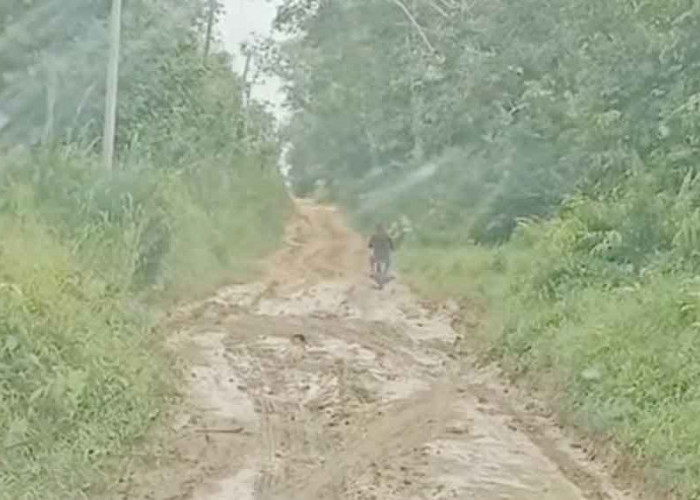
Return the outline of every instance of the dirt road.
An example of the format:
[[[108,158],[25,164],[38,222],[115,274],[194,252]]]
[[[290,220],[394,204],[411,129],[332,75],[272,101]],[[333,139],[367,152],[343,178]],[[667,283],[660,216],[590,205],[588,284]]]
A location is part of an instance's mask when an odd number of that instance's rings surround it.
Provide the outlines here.
[[[481,499],[558,500],[629,498],[613,488],[598,464],[588,461],[583,451],[565,439],[547,417],[522,409],[525,403],[487,371],[476,370],[468,360],[451,357],[455,334],[449,325],[453,312],[448,305],[431,313],[399,281],[378,292],[369,281],[364,240],[348,230],[337,211],[299,202],[298,215],[289,228],[285,248],[272,261],[268,279],[260,283],[226,288],[210,299],[179,310],[171,323],[177,327],[172,346],[189,361],[188,406],[182,410],[176,424],[177,448],[152,474],[127,482],[121,498],[161,500],[327,500]]]

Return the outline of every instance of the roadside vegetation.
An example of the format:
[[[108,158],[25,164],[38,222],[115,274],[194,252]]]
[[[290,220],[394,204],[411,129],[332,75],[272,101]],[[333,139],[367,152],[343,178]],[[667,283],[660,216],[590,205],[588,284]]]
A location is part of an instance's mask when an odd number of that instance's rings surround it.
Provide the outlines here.
[[[255,276],[257,259],[277,246],[289,201],[276,167],[278,147],[272,118],[259,103],[247,102],[243,84],[231,71],[228,56],[213,49],[204,61],[206,3],[192,0],[174,8],[169,2],[129,2],[124,14],[122,72],[119,104],[118,161],[113,172],[104,171],[100,150],[106,52],[105,25],[110,2],[45,1],[1,3],[0,16],[0,500],[93,498],[114,479],[112,465],[122,460],[159,420],[163,406],[172,393],[173,368],[153,327],[156,314],[166,306],[225,283]]]
[[[686,0],[612,1],[543,0],[321,2],[289,0],[279,12],[277,27],[291,37],[270,56],[270,68],[287,79],[289,103],[296,112],[287,133],[294,146],[289,156],[296,192],[309,194],[318,180],[324,181],[330,197],[354,214],[360,228],[380,219],[410,218],[412,231],[402,247],[401,271],[417,288],[433,298],[460,297],[488,304],[487,326],[471,333],[484,353],[503,365],[512,375],[545,389],[568,422],[621,450],[648,480],[651,497],[669,493],[680,500],[700,497],[700,278],[700,40],[700,3]]]

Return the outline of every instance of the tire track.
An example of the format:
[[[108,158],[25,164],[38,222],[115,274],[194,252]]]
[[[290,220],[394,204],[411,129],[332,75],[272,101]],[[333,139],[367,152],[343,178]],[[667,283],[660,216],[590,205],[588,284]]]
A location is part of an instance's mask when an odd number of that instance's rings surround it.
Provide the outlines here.
[[[498,393],[504,387],[488,374],[471,367],[466,359],[456,359],[452,351],[457,338],[446,317],[424,308],[399,282],[393,282],[382,292],[374,291],[366,275],[365,242],[349,229],[338,212],[302,201],[286,233],[289,245],[273,258],[266,282],[224,288],[214,298],[180,309],[168,324],[180,330],[172,342],[184,353],[200,349],[199,364],[219,372],[215,386],[193,379],[190,384],[185,439],[177,445],[190,455],[189,462],[176,461],[169,478],[176,478],[160,495],[154,487],[138,496],[134,488],[126,498],[156,500],[365,500],[447,499],[592,500],[629,498],[613,488],[606,476],[581,458],[565,452],[562,439],[545,432],[548,422],[531,420]],[[231,437],[209,434],[206,443],[193,441],[193,426],[221,424],[246,430]],[[214,420],[208,410],[212,406],[222,411]],[[242,408],[254,408],[252,419]],[[245,417],[244,426],[234,420]],[[225,349],[224,364],[219,351]]]

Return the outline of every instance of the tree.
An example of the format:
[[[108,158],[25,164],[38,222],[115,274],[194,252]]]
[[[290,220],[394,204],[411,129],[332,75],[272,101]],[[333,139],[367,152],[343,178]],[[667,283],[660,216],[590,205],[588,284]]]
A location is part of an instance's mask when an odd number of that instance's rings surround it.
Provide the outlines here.
[[[41,140],[47,119],[46,90],[50,78],[55,78],[56,104],[53,114],[54,138],[58,141],[80,140],[92,145],[102,136],[106,105],[102,96],[106,95],[105,63],[109,54],[107,29],[111,2],[94,2],[90,0],[67,0],[63,2],[48,0],[35,0],[31,3],[23,2],[2,6],[6,14],[0,24],[4,31],[0,43],[0,109],[9,121],[0,132],[0,142],[34,144]],[[150,70],[172,56],[183,43],[193,43],[190,39],[202,37],[201,20],[206,18],[203,0],[188,0],[173,7],[166,0],[131,1],[123,13],[119,80],[120,96],[117,106],[120,122],[131,124],[135,118],[131,113],[140,113],[144,90],[160,84],[153,79],[157,73]],[[117,125],[117,144],[125,129]],[[45,67],[47,61],[51,62],[52,77]],[[33,33],[30,39],[25,33]]]
[[[441,224],[455,228],[455,234],[493,242],[506,240],[521,218],[549,216],[557,212],[563,200],[586,185],[607,186],[609,191],[624,180],[639,155],[645,164],[696,165],[697,124],[685,113],[694,107],[700,52],[693,34],[700,17],[690,1],[650,2],[636,8],[623,0],[581,3],[574,0],[492,0],[488,2],[449,2],[426,0],[355,0],[346,2],[287,0],[279,10],[276,27],[293,38],[277,47],[282,55],[275,71],[286,80],[287,100],[294,117],[290,126],[292,175],[300,186],[310,186],[318,179],[329,179],[335,200],[361,212],[361,195],[383,200],[381,206],[389,212],[409,212],[424,219],[424,234],[439,232]],[[407,186],[383,198],[377,191],[396,185]],[[660,138],[659,125],[669,125],[668,138]],[[680,148],[689,154],[668,162]],[[430,202],[437,197],[443,201],[440,209]]]

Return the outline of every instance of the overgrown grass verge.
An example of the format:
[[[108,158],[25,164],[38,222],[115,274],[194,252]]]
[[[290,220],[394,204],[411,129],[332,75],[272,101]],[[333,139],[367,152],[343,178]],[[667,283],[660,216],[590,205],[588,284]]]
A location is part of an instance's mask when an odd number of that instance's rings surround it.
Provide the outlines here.
[[[154,312],[175,300],[198,293],[226,281],[248,278],[256,273],[255,263],[279,242],[289,201],[277,173],[260,171],[258,158],[236,155],[200,154],[199,168],[189,171],[164,169],[162,165],[129,163],[112,175],[105,175],[94,155],[71,147],[0,156],[0,367],[0,500],[56,500],[91,498],[110,478],[112,466],[149,432],[169,394],[173,373],[153,328]]]
[[[659,498],[666,492],[679,499],[700,498],[700,300],[700,282],[688,268],[670,265],[669,255],[657,255],[641,269],[580,249],[581,236],[572,227],[573,220],[561,219],[521,228],[512,242],[495,250],[469,246],[446,249],[407,247],[400,259],[400,267],[410,284],[426,297],[440,299],[450,296],[486,301],[489,314],[484,327],[472,333],[475,347],[490,360],[498,361],[511,376],[540,388],[560,408],[561,416],[594,439],[613,440],[630,460],[643,468],[651,497]]]

